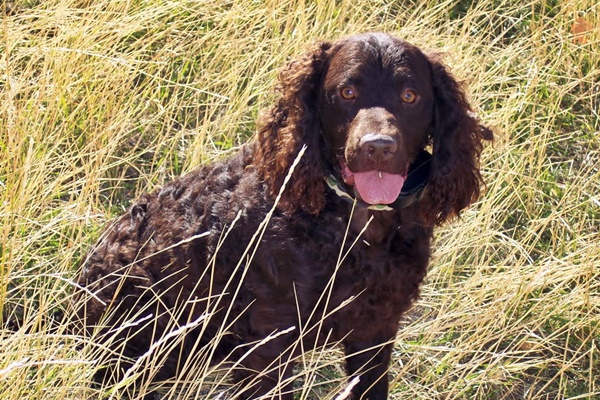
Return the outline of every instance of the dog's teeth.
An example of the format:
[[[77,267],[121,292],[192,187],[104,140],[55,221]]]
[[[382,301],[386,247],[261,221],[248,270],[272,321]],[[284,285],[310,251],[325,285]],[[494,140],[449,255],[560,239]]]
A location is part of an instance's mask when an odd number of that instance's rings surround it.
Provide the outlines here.
[[[382,173],[383,172],[379,171],[379,176],[380,180],[382,177]]]

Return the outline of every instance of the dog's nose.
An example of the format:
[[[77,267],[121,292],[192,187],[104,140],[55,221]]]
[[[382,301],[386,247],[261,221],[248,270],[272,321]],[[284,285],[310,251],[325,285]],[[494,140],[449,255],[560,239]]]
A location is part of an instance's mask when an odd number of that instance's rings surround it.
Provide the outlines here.
[[[397,141],[390,135],[370,133],[365,135],[360,139],[359,144],[360,147],[368,156],[377,161],[383,161],[388,159],[397,151]]]

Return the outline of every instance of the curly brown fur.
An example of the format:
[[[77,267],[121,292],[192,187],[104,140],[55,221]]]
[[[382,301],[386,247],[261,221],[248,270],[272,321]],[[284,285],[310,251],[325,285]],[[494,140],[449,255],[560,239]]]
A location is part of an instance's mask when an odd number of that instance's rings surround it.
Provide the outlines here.
[[[478,167],[482,139],[491,139],[491,132],[474,118],[462,89],[437,58],[425,56],[418,48],[385,34],[363,34],[320,45],[286,67],[280,75],[280,99],[260,123],[256,138],[228,159],[198,169],[141,198],[107,230],[86,259],[79,282],[91,296],[81,295],[79,315],[107,348],[125,357],[117,366],[100,371],[96,379],[121,379],[136,360],[144,357],[161,336],[184,329],[184,339],[170,343],[155,379],[164,379],[186,372],[188,357],[237,362],[233,380],[248,385],[238,396],[250,399],[264,395],[292,399],[292,385],[277,386],[278,379],[291,377],[293,361],[303,350],[338,342],[345,349],[347,374],[361,378],[352,391],[354,398],[385,399],[388,391],[387,369],[400,319],[417,298],[427,269],[434,225],[455,216],[478,197],[481,178]],[[275,205],[275,197],[301,147],[308,146],[279,202]],[[338,188],[357,198],[357,208],[324,184],[328,174],[340,182]],[[434,147],[431,163],[421,163],[428,145]],[[368,203],[391,204],[387,210],[371,209]],[[251,347],[273,333],[285,332],[261,345]],[[400,203],[408,187],[417,187]]]
[[[297,207],[310,214],[317,214],[324,205],[324,182],[325,168],[320,151],[323,147],[316,105],[322,77],[327,68],[331,44],[322,42],[313,50],[288,65],[279,75],[280,85],[278,86],[281,96],[277,103],[261,123],[257,133],[258,146],[255,165],[268,186],[271,196],[276,197],[292,163],[302,147],[306,145],[308,150],[297,167],[286,192],[279,203],[279,208],[292,214]]]
[[[435,122],[432,133],[434,156],[432,170],[428,184],[436,190],[429,190],[426,198],[428,214],[434,218],[436,223],[440,224],[454,216],[459,216],[460,211],[479,198],[482,181],[479,169],[479,156],[482,150],[482,140],[492,140],[493,135],[490,129],[480,124],[472,110],[461,87],[448,71],[437,55],[429,55],[435,99]]]

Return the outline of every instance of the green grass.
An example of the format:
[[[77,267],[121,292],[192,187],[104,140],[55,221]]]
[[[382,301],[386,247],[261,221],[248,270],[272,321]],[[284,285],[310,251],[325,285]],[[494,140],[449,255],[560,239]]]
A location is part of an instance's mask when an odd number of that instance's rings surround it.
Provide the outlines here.
[[[496,127],[496,141],[484,151],[482,163],[488,191],[459,221],[438,230],[432,266],[419,303],[407,316],[398,337],[392,369],[391,397],[425,399],[592,399],[600,396],[600,277],[600,7],[593,1],[472,2],[301,1],[82,1],[4,1],[0,55],[0,399],[83,399],[111,389],[89,387],[98,353],[93,341],[70,333],[60,316],[68,307],[80,261],[107,221],[123,212],[129,200],[249,139],[258,113],[272,103],[277,69],[315,41],[369,30],[389,31],[426,49],[444,52],[453,72],[468,84],[471,102],[486,124]],[[299,369],[298,398],[333,398],[344,382],[339,351],[310,352]],[[202,367],[192,374],[202,397],[215,397],[226,385],[221,375]],[[583,41],[574,39],[570,27],[581,11],[592,27]]]

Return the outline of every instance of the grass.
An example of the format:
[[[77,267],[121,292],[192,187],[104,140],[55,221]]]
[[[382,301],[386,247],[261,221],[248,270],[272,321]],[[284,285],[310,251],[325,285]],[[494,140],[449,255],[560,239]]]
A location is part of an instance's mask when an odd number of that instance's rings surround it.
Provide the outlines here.
[[[591,399],[600,397],[600,277],[600,7],[592,0],[509,2],[439,1],[435,2],[331,1],[114,1],[3,1],[0,77],[0,399],[83,399],[110,392],[110,387],[90,388],[89,381],[97,365],[97,346],[88,338],[70,333],[64,320],[80,261],[107,221],[124,211],[131,198],[223,153],[252,136],[256,116],[272,102],[276,70],[314,41],[369,30],[389,31],[427,49],[444,52],[453,72],[468,83],[471,101],[485,122],[496,127],[497,141],[486,149],[482,161],[488,191],[458,222],[438,230],[432,266],[420,301],[406,318],[398,337],[392,369],[392,398],[449,399]],[[312,352],[301,361],[298,398],[331,398],[345,385],[338,351]],[[199,398],[217,396],[227,381],[207,368],[198,368],[189,374],[201,389]],[[571,26],[581,16],[590,24],[583,36],[574,37]]]

